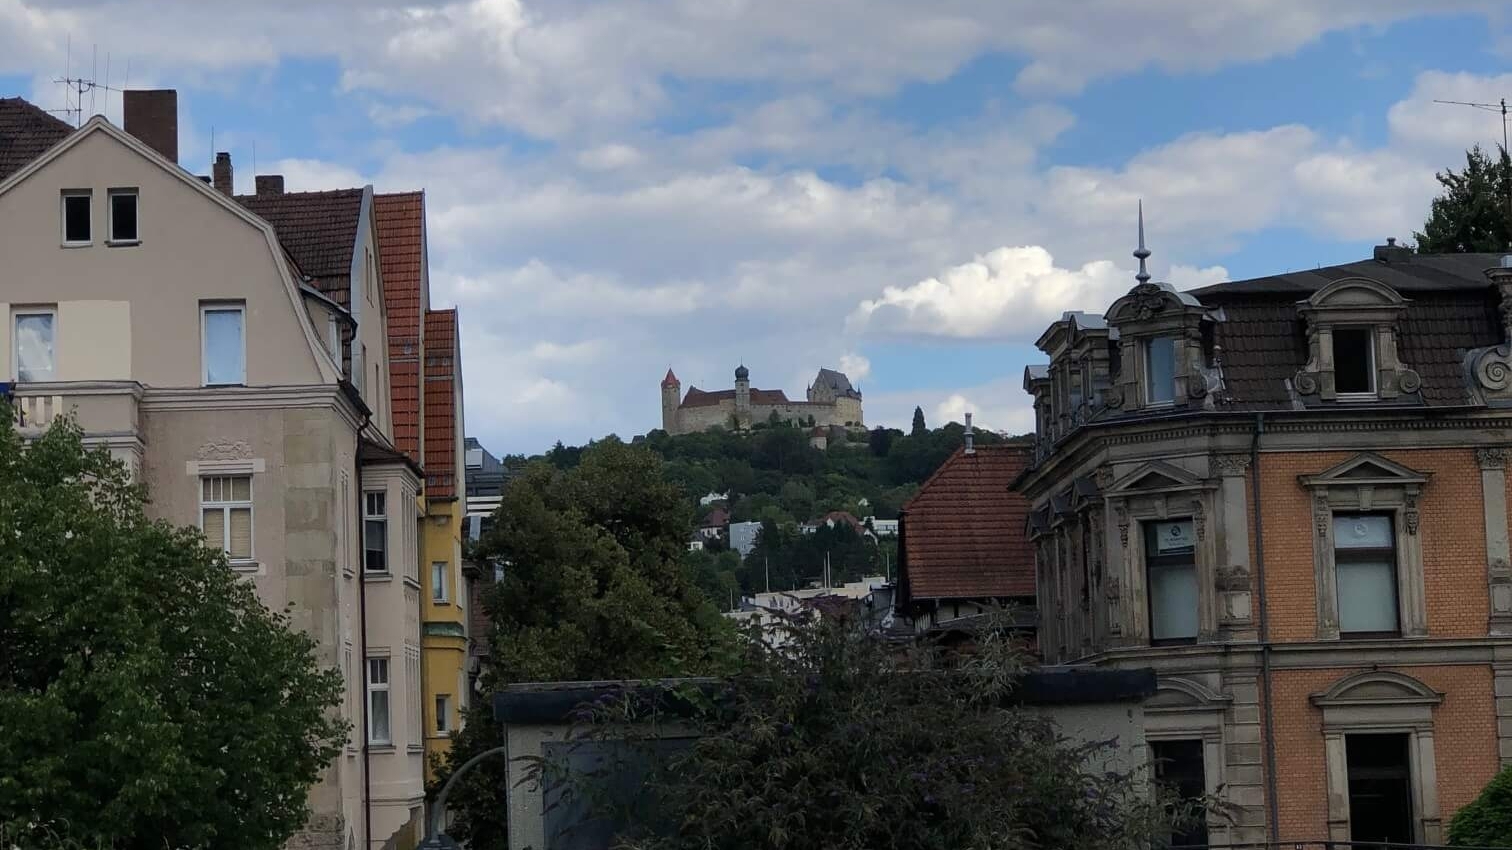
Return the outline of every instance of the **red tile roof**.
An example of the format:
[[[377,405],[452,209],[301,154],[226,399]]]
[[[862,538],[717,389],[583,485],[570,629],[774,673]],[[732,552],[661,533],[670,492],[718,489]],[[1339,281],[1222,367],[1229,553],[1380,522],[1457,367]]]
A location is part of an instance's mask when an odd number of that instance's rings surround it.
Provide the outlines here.
[[[705,391],[692,387],[686,394],[680,406],[685,407],[717,406],[723,400],[735,400],[735,390]],[[791,403],[782,390],[764,390],[752,388],[750,392],[751,403],[768,405],[785,404]]]
[[[387,318],[393,427],[396,446],[417,460],[421,457],[420,354],[422,343],[421,314],[424,302],[423,288],[425,255],[423,191],[374,195],[374,213],[378,236],[380,265]]]
[[[236,201],[272,225],[280,242],[305,274],[315,279],[316,286],[330,298],[345,307],[350,307],[350,275],[352,258],[361,212],[363,189],[343,189],[327,191],[235,196]]]
[[[424,466],[426,470],[426,496],[431,499],[452,499],[458,496],[457,461],[458,400],[456,389],[460,372],[460,355],[457,313],[454,309],[427,310],[424,319],[425,368],[424,375]]]
[[[1035,596],[1035,570],[1033,550],[1024,533],[1029,506],[1024,497],[1009,488],[1028,463],[1028,448],[1018,444],[980,446],[970,456],[958,448],[905,505],[901,516],[900,573],[904,602],[925,599],[979,599]]]
[[[44,153],[74,131],[72,126],[22,98],[0,98],[0,180],[5,179]]]

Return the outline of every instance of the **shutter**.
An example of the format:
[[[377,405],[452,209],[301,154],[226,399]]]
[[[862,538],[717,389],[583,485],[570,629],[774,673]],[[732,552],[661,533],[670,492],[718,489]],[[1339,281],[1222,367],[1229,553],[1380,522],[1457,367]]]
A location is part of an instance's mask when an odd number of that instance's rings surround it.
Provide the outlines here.
[[[250,508],[234,508],[229,510],[230,516],[229,556],[234,560],[250,560],[252,556],[252,516]]]
[[[219,549],[224,549],[226,545],[225,528],[225,516],[222,508],[205,508],[202,512],[202,527],[208,546]]]

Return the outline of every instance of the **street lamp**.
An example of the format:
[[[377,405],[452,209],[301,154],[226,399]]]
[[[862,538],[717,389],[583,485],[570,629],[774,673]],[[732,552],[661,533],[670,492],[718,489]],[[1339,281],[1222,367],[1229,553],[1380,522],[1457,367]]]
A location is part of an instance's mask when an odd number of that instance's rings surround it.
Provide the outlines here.
[[[446,801],[452,788],[459,778],[480,761],[488,757],[499,754],[507,754],[507,746],[500,746],[480,753],[461,765],[447,780],[438,796],[427,818],[426,836],[419,846],[419,850],[462,850],[461,844],[441,831],[442,822],[446,808]]]

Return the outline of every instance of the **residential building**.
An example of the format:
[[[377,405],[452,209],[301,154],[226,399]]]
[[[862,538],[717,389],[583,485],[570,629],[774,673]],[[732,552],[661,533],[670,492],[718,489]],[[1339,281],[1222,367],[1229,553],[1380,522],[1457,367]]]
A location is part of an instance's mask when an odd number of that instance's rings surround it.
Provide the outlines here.
[[[510,471],[499,459],[481,445],[477,438],[467,436],[465,443],[466,514],[465,525],[466,539],[474,541],[479,539],[491,523],[492,518],[501,503],[503,490],[510,477]]]
[[[231,197],[231,158],[220,154],[208,180],[178,166],[176,97],[172,91],[132,92],[124,94],[126,131],[97,116],[76,130],[19,99],[0,100],[0,218],[8,270],[0,284],[0,372],[17,407],[22,435],[37,434],[65,410],[76,416],[88,439],[125,462],[153,496],[148,511],[175,524],[199,526],[272,609],[289,608],[293,625],[314,638],[318,663],[341,672],[346,686],[341,712],[354,726],[348,745],[311,791],[312,819],[296,841],[321,846],[412,846],[422,802],[416,494],[423,486],[419,467],[395,448],[384,309],[370,187],[325,199],[303,226],[277,222]]]
[[[1489,255],[1422,256],[1389,240],[1367,260],[1181,291],[1148,279],[1141,221],[1138,283],[1101,316],[1067,312],[1038,339],[1050,363],[1025,371],[1038,423],[1032,458],[1016,485],[1030,501],[1044,657],[1051,662],[1157,670],[1158,690],[1145,706],[1145,733],[1164,772],[1192,778],[1189,793],[1214,793],[1230,803],[1232,820],[1216,818],[1182,842],[1383,841],[1444,844],[1447,821],[1512,757],[1512,581],[1506,465],[1512,404],[1512,260]]]
[[[797,426],[807,425],[816,428],[863,428],[862,395],[843,373],[822,367],[806,392],[806,401],[790,401],[783,390],[753,389],[750,385],[749,370],[742,364],[735,370],[734,388],[729,390],[705,391],[691,386],[684,397],[681,393],[681,382],[669,367],[661,384],[662,428],[672,435],[695,433],[717,427],[734,430],[745,429],[775,421]]]
[[[714,507],[700,523],[698,533],[707,540],[717,539],[724,535],[730,523],[730,514],[724,507]]]
[[[754,549],[758,540],[762,523],[754,521],[747,521],[743,522],[732,522],[728,524],[729,548],[739,553],[742,558],[749,556]]]
[[[918,632],[954,633],[971,631],[980,615],[1000,610],[1012,610],[1015,622],[1029,628],[1034,623],[1036,592],[1033,549],[1026,535],[1027,500],[1010,488],[1029,463],[1030,446],[1005,443],[985,446],[966,445],[954,452],[903,507],[898,520],[898,580],[894,603],[898,618]]]
[[[873,516],[867,516],[861,520],[862,524],[877,537],[897,537],[899,530],[899,519],[879,519]]]

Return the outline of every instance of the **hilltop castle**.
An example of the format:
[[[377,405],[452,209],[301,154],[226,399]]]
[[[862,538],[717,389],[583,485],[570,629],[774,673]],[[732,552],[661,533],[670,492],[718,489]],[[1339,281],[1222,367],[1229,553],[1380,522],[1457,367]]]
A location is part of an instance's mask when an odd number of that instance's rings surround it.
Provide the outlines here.
[[[670,434],[684,434],[706,430],[715,426],[744,429],[772,420],[773,414],[782,422],[817,427],[864,427],[861,392],[853,387],[846,374],[822,367],[807,391],[807,401],[790,401],[782,390],[752,389],[748,369],[742,364],[735,371],[735,389],[706,391],[690,386],[685,397],[681,395],[681,383],[670,368],[661,384],[663,428]]]

